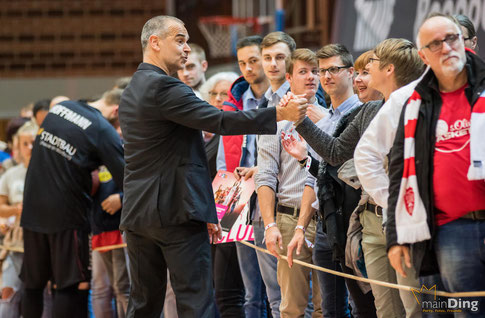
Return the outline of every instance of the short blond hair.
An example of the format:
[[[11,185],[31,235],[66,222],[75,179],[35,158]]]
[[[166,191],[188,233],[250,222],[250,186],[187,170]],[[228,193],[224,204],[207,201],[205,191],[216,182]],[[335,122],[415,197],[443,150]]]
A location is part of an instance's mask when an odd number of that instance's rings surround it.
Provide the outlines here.
[[[423,73],[425,66],[418,54],[418,51],[414,43],[406,39],[400,38],[390,38],[379,43],[374,50],[374,54],[379,58],[380,62],[379,68],[382,69],[390,64],[394,65],[394,74],[397,86],[401,87],[418,78]]]
[[[315,53],[309,49],[305,48],[301,48],[295,50],[288,59],[286,65],[286,72],[291,75],[293,72],[294,65],[296,61],[303,61],[313,65],[318,66],[318,61]]]

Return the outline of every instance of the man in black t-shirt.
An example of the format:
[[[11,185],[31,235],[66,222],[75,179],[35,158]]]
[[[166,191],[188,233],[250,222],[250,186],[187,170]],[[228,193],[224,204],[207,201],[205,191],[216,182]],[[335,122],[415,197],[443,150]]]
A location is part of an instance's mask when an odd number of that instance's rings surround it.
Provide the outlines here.
[[[119,188],[122,188],[124,163],[122,146],[119,136],[106,119],[110,120],[117,116],[118,106],[122,90],[115,89],[105,93],[101,99],[89,104],[81,101],[64,101],[52,107],[39,130],[33,149],[31,162],[26,176],[21,224],[24,229],[24,262],[21,273],[21,278],[25,284],[25,291],[22,301],[23,317],[39,317],[42,313],[42,292],[48,280],[52,281],[55,292],[53,311],[55,317],[86,317],[89,285],[89,244],[88,235],[89,229],[88,212],[92,204],[90,194],[92,185],[91,172],[101,165],[107,166]]]

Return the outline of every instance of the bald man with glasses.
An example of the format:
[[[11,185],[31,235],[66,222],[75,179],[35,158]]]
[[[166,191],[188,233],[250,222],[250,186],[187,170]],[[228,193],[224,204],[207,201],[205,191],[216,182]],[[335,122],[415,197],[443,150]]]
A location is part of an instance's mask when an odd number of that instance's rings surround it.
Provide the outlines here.
[[[388,209],[389,224],[387,233],[388,255],[392,266],[400,273],[404,272],[402,259],[407,267],[413,265],[419,275],[439,271],[445,287],[449,292],[476,291],[483,290],[485,285],[485,259],[483,254],[485,238],[485,146],[483,140],[485,133],[485,63],[476,55],[465,49],[463,38],[458,22],[452,17],[440,14],[435,14],[425,20],[419,30],[417,43],[420,57],[431,69],[418,84],[402,113],[390,159],[390,179]],[[461,309],[466,313],[466,317],[483,317],[485,312],[484,302],[474,298],[467,298],[468,305]]]

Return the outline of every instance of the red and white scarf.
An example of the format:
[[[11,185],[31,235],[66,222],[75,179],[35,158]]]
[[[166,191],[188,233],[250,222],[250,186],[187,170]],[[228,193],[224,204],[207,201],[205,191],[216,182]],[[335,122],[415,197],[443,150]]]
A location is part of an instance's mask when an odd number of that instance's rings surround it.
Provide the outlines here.
[[[415,165],[415,139],[414,139],[419,111],[421,104],[421,97],[415,90],[409,100],[405,108],[404,129],[405,133],[404,148],[404,167],[395,214],[396,222],[396,228],[398,244],[412,243],[427,240],[431,238],[429,228],[427,222],[427,216],[425,208],[419,193]]]
[[[485,136],[485,91],[481,93],[481,94],[473,109],[471,116],[470,133],[470,159],[471,161],[467,176],[468,180],[485,180],[485,143],[483,140]]]
[[[429,228],[427,222],[427,213],[419,193],[416,175],[415,162],[415,134],[421,101],[421,97],[415,90],[409,100],[405,108],[404,129],[405,136],[404,145],[404,169],[395,213],[396,221],[396,227],[398,244],[414,243],[430,239],[431,237]],[[485,179],[485,144],[483,141],[485,134],[485,92],[483,92],[474,106],[471,117],[470,136],[470,143],[471,161],[469,170],[467,176],[469,180],[480,180]]]

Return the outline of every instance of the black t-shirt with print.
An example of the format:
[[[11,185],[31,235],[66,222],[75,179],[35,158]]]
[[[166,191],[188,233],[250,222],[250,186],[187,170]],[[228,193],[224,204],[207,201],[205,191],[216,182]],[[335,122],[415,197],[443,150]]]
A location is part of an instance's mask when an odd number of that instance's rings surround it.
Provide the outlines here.
[[[25,185],[21,226],[33,231],[44,233],[53,233],[69,229],[89,229],[88,213],[92,205],[92,200],[90,196],[92,185],[91,172],[104,164],[112,174],[114,180],[121,190],[123,183],[123,172],[124,166],[123,149],[120,138],[114,129],[98,110],[80,101],[67,101],[56,105],[50,110],[38,132],[34,145],[31,159],[27,173]]]

